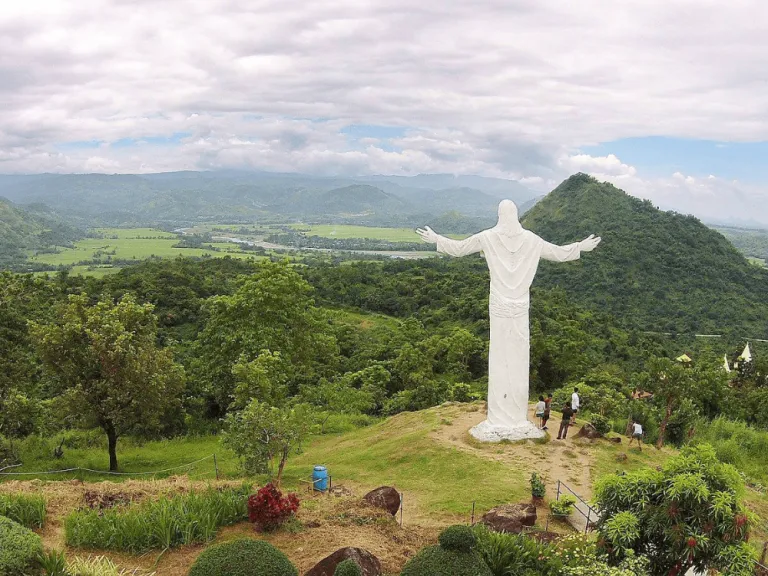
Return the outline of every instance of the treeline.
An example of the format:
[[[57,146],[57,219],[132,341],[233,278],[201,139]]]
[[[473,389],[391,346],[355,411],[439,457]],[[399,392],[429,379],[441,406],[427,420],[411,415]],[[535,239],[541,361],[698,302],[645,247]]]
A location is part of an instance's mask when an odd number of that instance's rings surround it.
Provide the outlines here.
[[[281,232],[268,235],[265,240],[271,243],[302,248],[337,250],[393,251],[434,251],[434,246],[420,242],[399,242],[366,238],[330,238],[313,235],[307,235],[300,231],[287,229]]]

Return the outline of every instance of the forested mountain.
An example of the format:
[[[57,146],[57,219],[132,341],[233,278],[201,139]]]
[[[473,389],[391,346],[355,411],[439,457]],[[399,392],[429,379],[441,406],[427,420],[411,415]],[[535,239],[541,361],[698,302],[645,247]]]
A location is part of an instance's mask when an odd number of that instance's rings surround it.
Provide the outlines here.
[[[621,324],[644,330],[710,333],[747,332],[758,338],[768,334],[768,271],[750,264],[724,236],[704,225],[695,217],[657,210],[650,202],[632,197],[608,183],[601,183],[583,173],[569,178],[531,209],[524,219],[525,226],[551,242],[565,244],[580,240],[592,233],[604,238],[597,250],[575,263],[561,264],[542,262],[535,285],[549,287],[560,286],[579,302],[612,313]]]
[[[4,199],[0,197],[0,266],[23,260],[26,256],[26,250],[32,250],[41,249],[54,244],[65,245],[81,237],[82,233],[78,230],[59,221],[56,216],[40,206],[30,206],[29,210],[23,210]]]
[[[276,174],[230,171],[214,172],[185,172],[145,175],[108,175],[98,174],[68,175],[0,176],[0,194],[19,204],[44,203],[76,222],[94,226],[142,226],[162,223],[179,224],[199,222],[243,222],[275,217],[318,218],[322,216],[326,220],[343,221],[351,215],[364,213],[367,219],[353,223],[416,225],[428,217],[454,210],[470,216],[492,217],[499,198],[507,196],[519,202],[531,200],[536,194],[513,181],[472,177],[457,177],[442,175],[424,175],[417,177],[326,178],[295,174]]]

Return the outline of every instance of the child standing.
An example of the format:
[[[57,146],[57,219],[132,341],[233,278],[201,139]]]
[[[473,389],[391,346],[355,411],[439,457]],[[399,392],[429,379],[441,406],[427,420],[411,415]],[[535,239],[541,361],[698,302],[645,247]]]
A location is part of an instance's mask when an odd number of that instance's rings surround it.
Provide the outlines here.
[[[539,396],[539,401],[536,405],[535,410],[535,416],[540,419],[540,428],[543,428],[544,424],[543,425],[543,420],[546,408],[546,403],[543,396]]]

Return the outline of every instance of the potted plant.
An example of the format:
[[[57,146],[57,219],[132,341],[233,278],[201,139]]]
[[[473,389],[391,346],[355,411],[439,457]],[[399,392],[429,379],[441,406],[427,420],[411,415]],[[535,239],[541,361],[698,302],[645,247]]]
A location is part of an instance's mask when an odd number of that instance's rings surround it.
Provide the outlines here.
[[[563,495],[558,500],[550,502],[551,514],[557,518],[564,518],[569,516],[573,510],[576,503],[576,499],[569,495]]]
[[[536,503],[542,502],[546,493],[546,487],[544,481],[538,473],[533,472],[530,479],[532,499]]]

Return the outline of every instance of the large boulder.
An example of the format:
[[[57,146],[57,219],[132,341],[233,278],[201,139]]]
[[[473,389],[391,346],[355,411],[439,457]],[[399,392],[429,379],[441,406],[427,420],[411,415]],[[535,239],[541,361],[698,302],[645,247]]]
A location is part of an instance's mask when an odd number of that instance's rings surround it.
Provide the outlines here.
[[[368,502],[372,506],[386,510],[392,515],[396,515],[400,508],[401,502],[401,498],[399,493],[395,488],[387,486],[383,486],[373,490],[364,496],[364,501]]]
[[[365,549],[350,547],[346,547],[338,550],[322,560],[304,575],[307,576],[333,576],[337,566],[345,560],[350,559],[356,563],[361,568],[363,576],[381,576],[382,572],[380,561],[372,554]]]
[[[535,525],[537,518],[536,506],[528,502],[527,503],[511,504],[502,505],[492,509],[482,517],[481,522],[493,531],[520,534],[523,530],[524,526],[530,527]]]
[[[598,432],[594,425],[590,423],[585,423],[576,435],[577,438],[581,438],[596,439],[601,438],[603,435]]]

